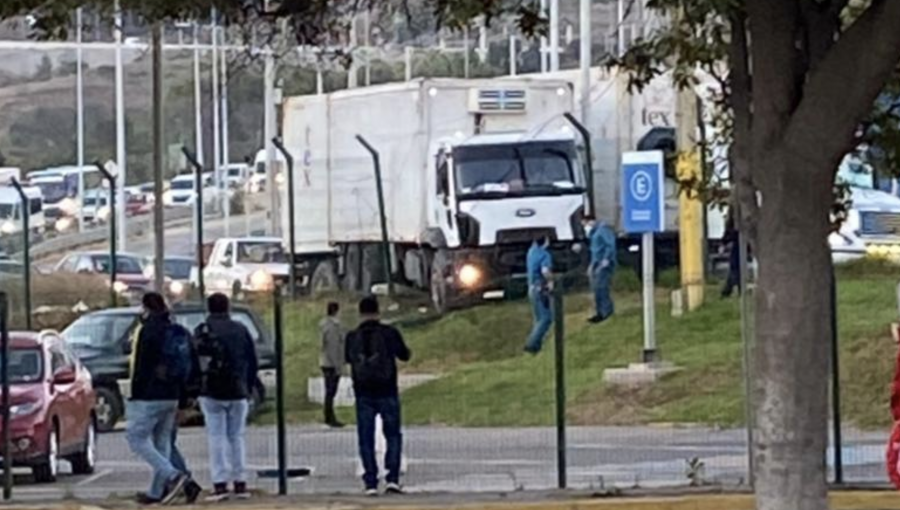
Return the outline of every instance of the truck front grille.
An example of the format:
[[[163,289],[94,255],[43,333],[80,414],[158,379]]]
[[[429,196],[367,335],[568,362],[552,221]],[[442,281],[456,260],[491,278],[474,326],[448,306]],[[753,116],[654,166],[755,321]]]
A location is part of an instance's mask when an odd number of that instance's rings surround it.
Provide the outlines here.
[[[551,242],[556,240],[556,231],[552,228],[528,228],[526,229],[516,229],[498,230],[496,238],[496,243],[501,245],[504,244],[513,244],[530,243],[545,236],[549,237]]]
[[[860,213],[860,234],[865,235],[892,235],[900,233],[900,213],[888,212],[864,211]]]

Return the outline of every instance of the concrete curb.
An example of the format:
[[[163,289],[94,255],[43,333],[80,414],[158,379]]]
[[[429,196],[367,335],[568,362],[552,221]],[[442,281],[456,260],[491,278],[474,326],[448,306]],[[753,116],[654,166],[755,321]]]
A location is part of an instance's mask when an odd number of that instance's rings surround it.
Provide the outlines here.
[[[426,494],[413,494],[403,497],[373,499],[332,496],[294,496],[283,498],[263,497],[254,501],[225,504],[230,510],[284,510],[295,508],[310,510],[406,510],[416,509],[429,510],[755,510],[754,499],[751,494],[702,494],[674,496],[596,497],[567,497],[558,493],[549,497],[538,493],[531,496],[523,492],[506,496],[490,495],[481,500],[477,495]],[[829,507],[833,510],[900,510],[900,494],[893,491],[848,491],[831,493]],[[142,508],[137,505],[126,501],[107,501],[82,504],[71,500],[62,502],[39,504],[11,504],[5,507],[20,510],[93,510]],[[204,508],[208,505],[196,505],[188,508]]]

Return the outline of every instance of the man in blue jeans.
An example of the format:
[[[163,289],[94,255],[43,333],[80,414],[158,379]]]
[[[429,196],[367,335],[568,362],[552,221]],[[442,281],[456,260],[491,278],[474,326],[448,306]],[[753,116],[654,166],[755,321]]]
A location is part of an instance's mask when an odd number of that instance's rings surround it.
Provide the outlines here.
[[[127,404],[128,423],[126,437],[132,451],[150,465],[153,470],[153,481],[148,492],[138,497],[142,504],[160,503],[169,504],[184,493],[189,477],[174,467],[170,459],[173,433],[175,427],[179,400],[184,390],[183,381],[177,381],[170,377],[170,368],[176,364],[167,354],[165,344],[172,321],[163,298],[159,293],[147,293],[142,300],[143,310],[132,361],[131,397]]]
[[[549,237],[545,236],[539,239],[535,240],[528,252],[526,260],[528,284],[528,293],[532,308],[534,325],[523,350],[534,355],[541,351],[544,339],[552,324],[553,318],[551,307],[551,295],[553,288],[552,273],[553,263],[551,254],[549,250],[550,241]]]
[[[611,228],[603,222],[597,222],[593,216],[586,216],[584,225],[588,234],[590,249],[590,263],[588,274],[595,301],[595,315],[588,320],[592,323],[600,323],[612,316],[614,312],[614,305],[611,294],[611,286],[613,274],[616,266],[616,241],[615,234]]]
[[[210,502],[218,502],[229,498],[228,484],[233,484],[233,495],[239,499],[249,498],[246,482],[246,455],[245,432],[250,400],[257,377],[258,364],[255,347],[251,335],[245,326],[230,317],[230,301],[224,294],[213,294],[207,301],[209,315],[205,323],[198,326],[195,335],[201,375],[200,402],[206,425],[213,492],[206,500]]]
[[[379,313],[379,304],[375,297],[366,297],[359,302],[360,325],[347,336],[345,348],[346,362],[351,366],[356,405],[358,442],[364,472],[363,479],[366,495],[374,496],[378,495],[378,467],[375,451],[375,433],[377,416],[381,416],[386,444],[385,469],[386,493],[391,494],[402,494],[403,490],[400,484],[400,476],[402,452],[401,411],[399,396],[397,360],[408,362],[412,355],[398,329],[380,322]]]

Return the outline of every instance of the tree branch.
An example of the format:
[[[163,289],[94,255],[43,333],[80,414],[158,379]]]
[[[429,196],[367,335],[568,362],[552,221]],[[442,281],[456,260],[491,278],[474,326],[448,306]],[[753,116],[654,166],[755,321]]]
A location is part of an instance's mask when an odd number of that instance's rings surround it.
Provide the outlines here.
[[[900,32],[895,25],[900,17],[900,0],[873,0],[871,5],[834,45],[809,77],[801,103],[792,117],[789,128],[785,133],[785,142],[792,151],[810,159],[830,163],[817,168],[833,170],[847,151],[851,149],[856,128],[869,112],[871,107],[900,60]]]

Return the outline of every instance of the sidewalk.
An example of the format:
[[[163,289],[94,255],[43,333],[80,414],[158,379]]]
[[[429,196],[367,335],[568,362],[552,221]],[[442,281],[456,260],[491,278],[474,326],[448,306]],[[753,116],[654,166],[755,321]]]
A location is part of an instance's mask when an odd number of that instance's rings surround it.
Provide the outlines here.
[[[212,505],[198,504],[193,507],[179,506],[174,508],[188,508],[225,507],[231,510],[283,510],[292,509],[315,510],[409,510],[416,509],[439,510],[755,510],[752,494],[724,493],[720,491],[696,491],[686,490],[679,494],[666,495],[658,492],[633,493],[622,496],[604,496],[586,493],[560,492],[525,492],[506,494],[414,494],[398,497],[366,498],[362,497],[296,496],[281,498],[263,496],[248,502],[229,502]],[[844,491],[832,493],[830,510],[900,510],[900,494],[892,491]],[[139,505],[123,500],[108,500],[80,503],[72,500],[42,504],[9,504],[4,507],[17,510],[75,510],[136,509]]]

